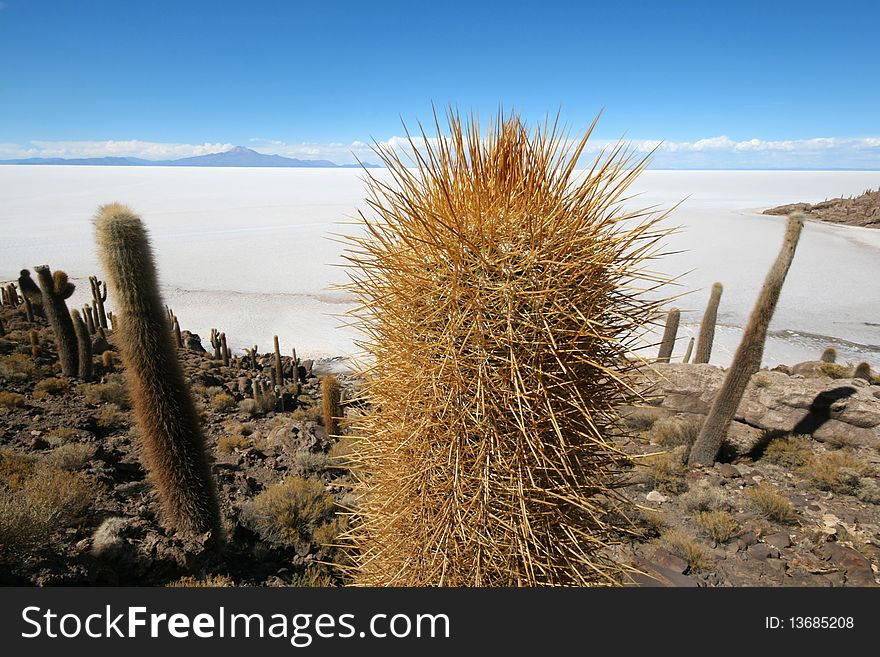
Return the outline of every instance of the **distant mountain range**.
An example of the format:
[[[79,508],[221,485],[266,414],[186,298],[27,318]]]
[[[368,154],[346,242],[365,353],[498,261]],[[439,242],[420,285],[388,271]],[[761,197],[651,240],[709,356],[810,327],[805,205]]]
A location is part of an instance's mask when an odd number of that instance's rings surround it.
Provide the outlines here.
[[[237,146],[228,151],[171,160],[149,160],[132,157],[66,158],[34,158],[7,160],[0,160],[0,164],[35,165],[79,165],[102,166],[177,166],[200,167],[288,167],[311,168],[378,168],[377,164],[336,164],[328,160],[303,160],[276,155],[262,154],[248,148]]]

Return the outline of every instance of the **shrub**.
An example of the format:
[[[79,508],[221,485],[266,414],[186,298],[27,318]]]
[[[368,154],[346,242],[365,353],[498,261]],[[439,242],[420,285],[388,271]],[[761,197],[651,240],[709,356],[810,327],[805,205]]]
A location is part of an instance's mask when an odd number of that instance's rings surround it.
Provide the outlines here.
[[[771,378],[765,373],[761,373],[759,372],[752,376],[750,383],[756,388],[761,389],[766,388],[770,386],[772,382]]]
[[[56,427],[47,432],[46,437],[50,444],[55,447],[62,445],[71,441],[80,436],[80,432],[75,429],[67,427]]]
[[[676,447],[681,445],[692,446],[700,430],[700,425],[699,421],[679,418],[666,418],[655,422],[652,427],[649,433],[651,441],[663,446],[672,447]]]
[[[853,370],[852,368],[838,363],[822,362],[815,367],[815,374],[822,375],[834,379],[842,379],[852,377]]]
[[[737,521],[729,512],[720,510],[712,511],[700,511],[695,514],[694,519],[697,524],[705,535],[717,543],[725,543],[735,536],[739,528]]]
[[[280,483],[272,485],[258,495],[241,510],[243,523],[260,535],[262,539],[273,545],[299,548],[314,544],[313,535],[316,529],[334,520],[335,501],[325,492],[324,486],[320,482],[293,476]]]
[[[242,435],[237,435],[233,434],[220,437],[217,443],[217,451],[223,454],[230,454],[237,450],[243,450],[249,448],[252,442]]]
[[[95,448],[89,445],[80,443],[68,443],[54,449],[46,458],[47,462],[51,465],[63,470],[72,471],[83,469],[95,457]]]
[[[802,464],[798,472],[810,480],[821,490],[828,490],[840,493],[856,494],[860,486],[860,478],[872,474],[870,465],[859,459],[854,455],[845,451],[837,451],[815,455]]]
[[[38,382],[35,387],[33,397],[42,399],[57,395],[67,391],[70,386],[70,380],[52,377],[49,377]]]
[[[0,378],[18,381],[24,381],[31,377],[37,371],[37,367],[32,358],[27,355],[18,353],[0,357]]]
[[[687,490],[688,485],[685,480],[685,475],[687,471],[684,461],[686,447],[681,447],[673,451],[650,455],[642,459],[639,464],[645,468],[645,483],[659,491],[677,494]]]
[[[19,560],[36,550],[48,547],[53,532],[66,528],[78,520],[89,506],[94,496],[95,484],[91,479],[79,473],[65,471],[45,462],[39,462],[7,452],[0,454],[0,561],[12,559]]]
[[[797,512],[789,499],[778,493],[769,485],[763,483],[746,491],[746,495],[751,503],[762,515],[771,520],[783,524],[795,524],[798,519]]]
[[[249,398],[241,400],[238,404],[239,411],[251,417],[254,417],[258,415],[260,411],[257,402],[254,400]]]
[[[116,405],[120,409],[129,409],[129,400],[127,390],[124,384],[116,379],[105,383],[85,384],[79,386],[79,390],[86,402],[93,405],[98,405],[107,403]]]
[[[0,408],[15,408],[25,406],[25,399],[23,395],[17,393],[4,391],[0,391]]]
[[[330,465],[330,461],[327,454],[304,451],[296,452],[294,459],[294,468],[302,475],[312,475],[320,473]]]
[[[186,588],[203,587],[210,587],[214,588],[223,587],[234,587],[235,585],[231,577],[224,575],[209,575],[202,578],[197,578],[188,574],[175,581],[168,583],[166,587],[177,588],[182,587]]]
[[[800,436],[794,436],[773,439],[767,446],[763,454],[763,458],[773,463],[786,467],[797,467],[806,463],[812,456],[812,444],[811,439]]]
[[[321,408],[316,405],[310,405],[295,410],[291,415],[291,419],[296,422],[318,422],[322,416]]]
[[[212,410],[216,412],[223,412],[235,407],[236,403],[234,398],[226,392],[220,392],[210,397],[209,405]]]
[[[119,407],[115,404],[110,403],[102,407],[95,417],[96,425],[103,429],[113,429],[123,424],[128,420],[128,416],[120,411]]]
[[[624,424],[631,429],[638,431],[645,431],[650,429],[660,418],[661,411],[657,409],[648,407],[639,407],[634,409],[626,415],[622,417]]]
[[[686,561],[692,570],[707,570],[712,566],[713,562],[712,555],[706,547],[689,535],[679,530],[671,530],[662,534],[662,542],[668,550]]]
[[[726,500],[724,492],[719,486],[715,486],[705,480],[701,480],[691,485],[686,493],[681,496],[681,502],[688,511],[707,512],[712,512],[728,508],[729,506]]]

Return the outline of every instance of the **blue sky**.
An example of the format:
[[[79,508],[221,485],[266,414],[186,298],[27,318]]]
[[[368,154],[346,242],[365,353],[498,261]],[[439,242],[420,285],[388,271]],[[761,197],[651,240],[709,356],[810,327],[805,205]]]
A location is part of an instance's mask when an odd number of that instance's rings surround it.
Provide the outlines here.
[[[354,154],[368,158],[366,141],[392,141],[402,134],[401,121],[430,120],[432,102],[441,108],[450,103],[486,117],[501,106],[519,109],[528,120],[537,120],[560,109],[564,122],[581,131],[604,106],[596,144],[624,136],[646,150],[662,140],[655,164],[672,167],[880,168],[880,3],[874,2],[558,2],[388,2],[380,0],[306,2],[0,0],[0,157],[133,155],[150,158],[178,157],[242,146],[299,157],[351,162]]]

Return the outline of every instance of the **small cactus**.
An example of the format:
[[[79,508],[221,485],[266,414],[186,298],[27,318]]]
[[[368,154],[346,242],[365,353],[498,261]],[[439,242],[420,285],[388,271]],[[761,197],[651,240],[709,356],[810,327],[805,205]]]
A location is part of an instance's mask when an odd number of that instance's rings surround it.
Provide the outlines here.
[[[690,360],[695,342],[693,336],[689,340],[685,353],[682,363],[687,364],[691,361]]]
[[[63,376],[76,377],[79,369],[77,339],[72,320],[66,304],[66,299],[72,295],[75,286],[69,282],[65,272],[58,270],[53,274],[48,266],[44,265],[34,268],[41,291],[45,311],[50,325],[54,333],[57,352]]]
[[[333,436],[338,434],[338,419],[341,415],[340,404],[340,387],[337,378],[331,374],[327,374],[321,378],[321,387],[322,409],[325,430],[328,436]]]
[[[102,353],[101,359],[103,368],[107,371],[112,371],[115,369],[115,365],[112,351],[108,349]]]
[[[227,345],[226,335],[224,331],[219,334],[219,339],[221,347],[221,356],[224,367],[228,367],[230,363],[230,352]]]
[[[249,358],[251,369],[256,370],[258,366],[257,363],[257,345],[254,345],[252,349],[245,348],[245,350]]]
[[[677,333],[680,321],[680,312],[678,308],[672,308],[667,315],[664,334],[662,340],[658,356],[658,362],[665,363],[669,363],[674,347]]]
[[[800,212],[789,216],[782,247],[764,282],[762,289],[730,366],[690,453],[689,465],[711,465],[714,461],[751,377],[760,369],[768,327],[774,312],[785,280],[793,259],[805,220]]]
[[[214,349],[213,360],[222,360],[222,344],[220,338],[220,334],[215,328],[211,328],[210,343]]]
[[[118,324],[120,349],[124,364],[136,421],[143,444],[146,467],[157,490],[166,521],[177,530],[190,533],[220,532],[220,514],[199,418],[169,334],[168,318],[163,309],[151,247],[142,221],[125,206],[112,204],[100,208],[95,223],[99,253],[120,312]]]
[[[853,378],[858,379],[862,379],[870,382],[872,377],[871,372],[871,368],[868,362],[862,362],[857,365],[854,372]]]
[[[700,329],[699,338],[696,344],[696,352],[694,358],[694,363],[708,363],[710,360],[716,326],[718,308],[723,290],[723,285],[717,282],[713,284],[709,300],[703,318]]]
[[[72,309],[71,314],[72,320],[78,344],[78,375],[81,380],[86,381],[91,381],[93,377],[93,358],[91,342],[91,338],[86,325],[78,309]]]
[[[30,345],[31,354],[34,359],[40,358],[42,352],[39,340],[39,332],[35,329],[31,329],[28,334]]]
[[[832,347],[827,347],[823,352],[820,358],[821,362],[830,363],[836,363],[837,354],[836,349]]]
[[[274,361],[275,381],[275,385],[283,387],[284,381],[282,363],[279,345],[279,339],[276,334],[274,337]]]

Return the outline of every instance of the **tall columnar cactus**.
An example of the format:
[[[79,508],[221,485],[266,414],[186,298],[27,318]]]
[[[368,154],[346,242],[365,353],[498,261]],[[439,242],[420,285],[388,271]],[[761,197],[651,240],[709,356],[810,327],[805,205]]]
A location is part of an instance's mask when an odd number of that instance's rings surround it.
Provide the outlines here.
[[[353,540],[356,583],[368,585],[510,586],[612,584],[621,581],[623,568],[602,549],[616,534],[602,505],[621,483],[620,472],[632,462],[612,444],[620,406],[639,403],[638,361],[630,357],[665,301],[640,291],[651,286],[645,266],[666,233],[657,223],[663,215],[621,207],[620,201],[645,164],[623,146],[601,157],[586,175],[575,174],[587,137],[570,145],[552,126],[532,132],[515,116],[501,118],[484,133],[474,120],[465,124],[453,113],[446,138],[419,140],[414,166],[390,149],[376,147],[392,181],[368,179],[371,209],[379,216],[364,219],[364,235],[352,238],[347,257],[370,366],[359,398],[371,411],[354,419],[359,500]]]
[[[146,231],[140,219],[125,206],[112,204],[100,208],[95,220],[96,233],[100,256],[118,307],[118,338],[136,421],[143,444],[146,467],[156,487],[166,522],[179,531],[200,533],[220,529],[220,514],[199,419],[171,340],[167,319],[160,296],[152,252]]]
[[[793,259],[805,220],[800,212],[789,216],[783,244],[775,262],[768,273],[735,355],[690,453],[689,460],[690,465],[708,465],[714,462],[750,379],[760,369],[768,328],[773,315],[786,277]]]
[[[216,329],[212,327],[210,337],[210,343],[214,349],[213,356],[213,360],[222,360],[222,344],[220,338],[220,332]]]
[[[74,284],[70,283],[65,272],[58,270],[53,275],[48,265],[34,267],[41,292],[45,312],[49,323],[53,331],[60,364],[63,376],[76,377],[78,372],[78,353],[77,340],[72,320],[66,304],[66,299],[72,295],[75,288]]]
[[[94,317],[92,314],[92,309],[87,303],[83,308],[82,316],[85,318],[84,321],[90,335],[95,333],[95,328]]]
[[[689,340],[682,362],[687,365],[690,361],[694,345],[694,339],[692,336]]]
[[[709,300],[702,321],[694,359],[694,363],[709,363],[713,344],[717,320],[717,314],[721,296],[723,292],[723,285],[717,282],[713,284]]]
[[[830,363],[835,363],[837,355],[836,349],[832,347],[827,347],[823,352],[820,358],[821,362]]]
[[[341,416],[340,401],[340,386],[336,377],[330,373],[321,377],[321,387],[322,411],[325,430],[328,436],[338,435],[338,420]]]
[[[672,308],[667,315],[664,333],[660,347],[658,358],[658,362],[665,363],[669,362],[673,351],[680,321],[680,310],[677,308]]]
[[[221,332],[219,335],[219,339],[221,347],[221,355],[222,361],[224,366],[228,367],[230,363],[230,352],[228,348],[226,336],[225,332]]]
[[[275,384],[283,387],[284,383],[283,369],[281,355],[279,345],[279,339],[276,334],[274,337],[274,360]]]
[[[78,344],[78,377],[84,381],[91,381],[93,377],[93,357],[90,333],[87,328],[78,309],[72,309],[71,314],[72,320]]]
[[[107,288],[105,282],[98,280],[96,276],[92,276],[89,278],[93,300],[93,306],[97,319],[96,324],[105,329],[108,329],[107,318],[104,304],[107,299]]]

